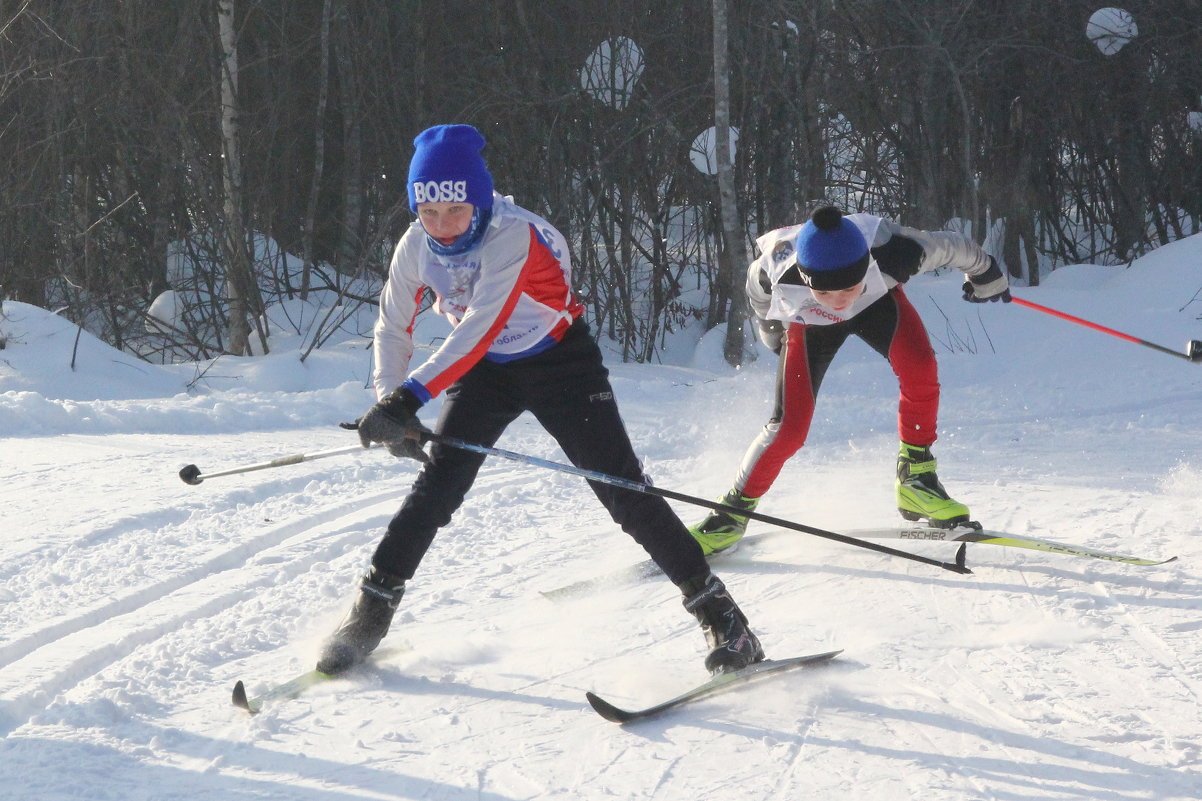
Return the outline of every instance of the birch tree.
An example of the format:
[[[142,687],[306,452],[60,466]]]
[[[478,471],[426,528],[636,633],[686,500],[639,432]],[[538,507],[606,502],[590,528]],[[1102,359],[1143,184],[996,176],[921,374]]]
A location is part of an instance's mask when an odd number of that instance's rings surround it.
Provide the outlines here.
[[[721,282],[725,285],[729,298],[726,335],[724,343],[724,358],[730,365],[737,366],[742,363],[744,346],[745,292],[741,278],[742,269],[747,263],[742,220],[739,212],[735,189],[735,180],[731,157],[730,92],[728,45],[729,40],[727,6],[726,0],[713,0],[713,43],[715,104],[714,109],[717,175],[722,232],[719,253]]]
[[[243,187],[240,154],[237,89],[238,78],[237,36],[234,15],[234,0],[218,0],[217,7],[220,61],[221,133],[222,148],[223,218],[221,239],[226,271],[225,285],[229,308],[227,350],[231,355],[251,355],[249,318],[260,310],[261,305],[256,284],[243,221]],[[259,334],[263,353],[267,352],[266,338],[260,329]]]

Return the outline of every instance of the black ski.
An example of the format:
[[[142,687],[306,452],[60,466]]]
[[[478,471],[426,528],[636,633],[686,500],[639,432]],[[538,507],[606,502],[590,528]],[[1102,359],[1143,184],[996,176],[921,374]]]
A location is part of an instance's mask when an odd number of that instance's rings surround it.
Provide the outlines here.
[[[591,692],[586,693],[586,697],[592,708],[605,719],[617,723],[625,723],[654,716],[704,697],[734,688],[757,679],[789,670],[824,663],[843,652],[838,650],[823,653],[776,660],[765,660],[736,671],[717,674],[701,685],[666,701],[642,709],[630,710],[620,708]]]

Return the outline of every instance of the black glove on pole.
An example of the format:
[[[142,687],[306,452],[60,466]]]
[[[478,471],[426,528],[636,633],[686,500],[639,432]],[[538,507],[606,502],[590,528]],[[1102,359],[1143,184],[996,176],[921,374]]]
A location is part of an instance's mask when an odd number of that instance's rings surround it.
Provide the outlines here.
[[[1001,301],[1005,303],[1011,302],[1012,298],[1009,288],[1008,282],[995,259],[990,255],[990,267],[979,275],[969,277],[962,287],[963,299],[970,302],[977,303]]]
[[[406,389],[400,388],[377,403],[355,423],[362,446],[367,448],[375,441],[384,444],[393,456],[413,458],[426,463],[430,458],[421,447],[425,437],[432,433],[417,419],[416,412],[421,404],[415,396]]]

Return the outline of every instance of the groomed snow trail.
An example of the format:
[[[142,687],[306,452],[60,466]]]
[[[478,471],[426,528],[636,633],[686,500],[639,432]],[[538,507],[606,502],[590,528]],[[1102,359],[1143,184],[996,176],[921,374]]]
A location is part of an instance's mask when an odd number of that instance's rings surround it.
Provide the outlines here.
[[[968,577],[800,534],[759,538],[717,567],[773,657],[845,648],[830,666],[781,676],[626,728],[604,722],[583,701],[587,689],[634,706],[657,701],[702,679],[703,638],[664,579],[618,584],[554,604],[538,591],[639,561],[644,556],[610,521],[580,478],[489,459],[468,502],[437,540],[406,596],[392,633],[371,666],[251,717],[231,707],[228,692],[242,678],[252,694],[310,668],[318,641],[336,624],[381,532],[414,476],[414,467],[377,451],[184,486],[176,472],[189,462],[206,471],[349,444],[332,419],[250,431],[239,425],[149,435],[117,420],[108,434],[80,431],[6,439],[0,477],[14,529],[7,526],[0,599],[0,785],[20,801],[467,799],[835,799],[1187,801],[1202,783],[1202,656],[1196,646],[1202,612],[1199,469],[1189,456],[1202,450],[1202,436],[1175,424],[1195,393],[1145,410],[1137,433],[1124,433],[1130,403],[1101,402],[1088,414],[1058,414],[1051,394],[1018,422],[987,404],[970,382],[946,400],[940,476],[991,528],[1178,561],[1152,568],[970,544]],[[620,366],[614,380],[632,435],[656,484],[709,497],[724,492],[736,457],[764,419],[767,367],[716,380],[685,369]],[[834,531],[893,523],[890,377],[852,362],[868,383],[823,405],[811,439],[760,509]],[[562,462],[562,455],[531,420],[521,419],[498,445]],[[1140,442],[1128,468],[1081,446],[1102,427],[1113,441]],[[113,414],[170,417],[172,401],[130,401]],[[950,560],[954,545],[892,541],[912,551]],[[251,414],[262,400],[232,401],[221,415]],[[681,505],[687,521],[703,512]]]

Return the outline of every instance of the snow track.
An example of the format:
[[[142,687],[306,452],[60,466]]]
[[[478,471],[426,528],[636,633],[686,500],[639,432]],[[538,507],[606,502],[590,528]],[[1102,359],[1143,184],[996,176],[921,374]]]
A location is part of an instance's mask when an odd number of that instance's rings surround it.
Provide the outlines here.
[[[396,508],[413,470],[372,456],[376,464],[366,470],[373,475],[398,473],[398,484],[381,491],[379,482],[366,489],[361,480],[322,480],[320,487],[311,477],[294,475],[258,485],[263,500],[249,504],[237,503],[244,490],[228,479],[200,487],[170,486],[180,497],[204,498],[201,509],[139,510],[122,507],[126,517],[107,521],[65,544],[47,540],[4,562],[5,573],[11,576],[5,640],[0,645],[0,724],[5,732],[44,709],[53,699],[182,628],[197,625],[259,597],[266,588],[287,584],[315,568],[372,545]],[[164,476],[147,474],[147,468],[168,473],[157,453],[138,457],[124,452],[73,466],[112,480],[119,468],[126,471],[114,485],[129,481],[159,484]],[[22,474],[31,491],[35,482],[45,494],[52,479],[69,488],[82,479],[69,462]],[[33,574],[49,553],[53,556],[55,580],[34,592]],[[145,565],[127,561],[132,540],[147,563],[173,562],[169,571],[149,575]],[[478,485],[485,492],[520,481],[506,473],[491,477],[486,470]],[[127,572],[119,581],[93,581],[88,576],[101,566],[114,573]],[[199,557],[181,562],[177,557],[182,549],[199,551]],[[357,469],[328,470],[324,472],[354,479]],[[176,556],[165,560],[144,551],[148,546]],[[237,506],[237,514],[227,514],[225,506]],[[281,503],[280,497],[294,496],[291,503]],[[205,514],[204,506],[222,510]],[[41,622],[49,611],[53,622]]]
[[[439,536],[409,589],[388,640],[369,667],[250,718],[228,704],[231,685],[242,678],[252,693],[310,668],[317,643],[337,623],[384,527],[414,476],[416,466],[373,452],[185,485],[175,475],[185,462],[211,470],[345,445],[345,436],[328,428],[154,436],[124,433],[7,439],[0,475],[10,519],[0,577],[0,783],[20,801],[347,801],[354,799],[529,801],[708,798],[969,801],[1193,801],[1202,782],[1202,623],[1202,544],[1191,521],[1202,518],[1195,468],[1165,456],[1181,433],[1144,435],[1163,473],[1128,479],[1067,446],[1083,432],[1069,419],[1016,446],[992,423],[974,438],[957,432],[940,448],[941,476],[991,527],[1115,551],[1180,556],[1170,565],[1146,568],[970,544],[966,576],[797,533],[756,539],[717,566],[772,657],[844,647],[832,664],[705,700],[675,714],[621,728],[600,720],[583,702],[586,689],[634,705],[661,699],[702,679],[703,639],[664,578],[613,586],[553,604],[538,591],[639,561],[646,556],[613,526],[582,479],[489,459],[464,507]],[[632,439],[644,445],[649,474],[661,486],[708,496],[724,491],[732,456],[759,424],[739,409],[755,375],[726,382],[730,395],[682,386],[663,393],[621,378]],[[762,511],[838,532],[894,522],[889,476],[895,443],[892,430],[847,438],[824,429],[786,471]],[[532,421],[519,420],[499,446],[558,461],[563,458]],[[899,541],[898,547],[950,560],[954,545]],[[1015,448],[1055,461],[1055,468],[1014,457]],[[863,415],[866,407],[853,397],[839,413]],[[715,408],[724,427],[705,431]],[[690,522],[703,512],[679,506]]]

